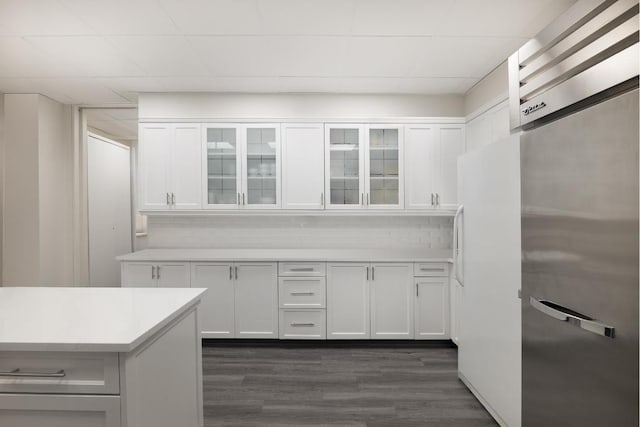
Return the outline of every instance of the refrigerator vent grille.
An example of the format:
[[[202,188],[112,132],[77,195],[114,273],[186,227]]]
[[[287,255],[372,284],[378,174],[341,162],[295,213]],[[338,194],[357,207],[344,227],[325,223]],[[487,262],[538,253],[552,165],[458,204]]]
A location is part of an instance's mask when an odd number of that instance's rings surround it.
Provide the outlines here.
[[[583,0],[578,2],[509,58],[510,110],[511,129],[518,128],[638,76],[639,61],[638,50],[639,29],[638,12],[638,0]]]

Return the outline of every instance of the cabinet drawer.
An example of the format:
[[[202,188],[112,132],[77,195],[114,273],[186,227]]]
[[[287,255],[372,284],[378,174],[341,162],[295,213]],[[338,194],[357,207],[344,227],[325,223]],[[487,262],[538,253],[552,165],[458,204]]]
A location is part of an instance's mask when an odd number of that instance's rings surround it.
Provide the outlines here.
[[[279,298],[280,308],[325,308],[326,278],[304,277],[281,277],[279,280]]]
[[[441,277],[445,277],[449,275],[449,267],[448,263],[444,262],[435,262],[431,263],[414,263],[414,276],[422,276]]]
[[[326,276],[326,267],[325,263],[317,262],[311,262],[307,263],[301,262],[279,262],[279,276]]]
[[[0,392],[8,393],[87,394],[119,394],[119,379],[118,356],[114,353],[68,353],[0,352]]]
[[[325,310],[286,310],[280,309],[279,324],[279,339],[326,339],[326,314]]]

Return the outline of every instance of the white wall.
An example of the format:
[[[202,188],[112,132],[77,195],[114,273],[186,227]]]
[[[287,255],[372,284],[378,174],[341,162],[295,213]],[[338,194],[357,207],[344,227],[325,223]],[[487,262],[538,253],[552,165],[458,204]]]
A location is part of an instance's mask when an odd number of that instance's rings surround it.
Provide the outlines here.
[[[3,215],[4,210],[3,207],[3,201],[4,197],[3,194],[3,190],[4,150],[4,94],[0,93],[0,242],[2,241],[3,237],[2,229]],[[0,286],[2,286],[2,279],[1,281],[2,273],[2,245],[0,244]]]
[[[464,97],[460,95],[359,95],[337,94],[237,94],[215,93],[144,93],[139,95],[139,116],[141,120],[168,119],[228,118],[233,119],[250,118],[281,119],[288,118],[313,119],[336,118],[403,117],[464,117]]]
[[[157,216],[148,218],[148,246],[154,248],[380,248],[419,248],[450,249],[452,242],[452,217],[437,217],[335,216],[328,217],[294,216],[246,216],[202,217],[173,217]]]
[[[72,170],[71,109],[40,95],[32,94],[7,94],[4,98],[5,127],[3,233],[2,247],[3,283],[7,285],[63,285],[72,283],[73,262],[72,257]]]

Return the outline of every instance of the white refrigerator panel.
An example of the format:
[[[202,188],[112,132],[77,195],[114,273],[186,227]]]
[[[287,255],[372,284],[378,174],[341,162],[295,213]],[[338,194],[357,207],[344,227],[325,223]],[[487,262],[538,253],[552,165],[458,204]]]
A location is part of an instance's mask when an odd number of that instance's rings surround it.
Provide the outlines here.
[[[494,143],[466,154],[459,159],[459,166],[462,170],[462,201],[464,205],[462,242],[463,246],[462,263],[464,282],[464,298],[460,300],[458,329],[459,341],[459,375],[487,408],[502,424],[514,427],[521,426],[521,327],[520,300],[518,296],[521,280],[520,252],[521,248],[520,209],[520,145],[519,136],[513,136],[500,142]]]

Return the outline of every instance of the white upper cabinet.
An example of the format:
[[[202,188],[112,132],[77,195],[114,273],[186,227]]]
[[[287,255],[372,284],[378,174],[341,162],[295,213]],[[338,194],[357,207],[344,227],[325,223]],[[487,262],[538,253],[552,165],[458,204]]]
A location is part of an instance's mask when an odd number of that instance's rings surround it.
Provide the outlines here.
[[[324,126],[320,123],[310,124],[282,124],[282,209],[324,209],[325,166],[324,137]]]
[[[370,125],[334,124],[326,126],[325,134],[326,154],[326,187],[329,194],[327,209],[398,209],[404,207],[403,158],[403,125]]]
[[[225,209],[254,208],[263,209],[280,207],[280,124],[245,125],[223,124],[215,124],[204,127],[204,165],[205,207],[213,209]]]
[[[404,207],[403,154],[404,141],[403,134],[403,125],[368,125],[366,131],[365,145],[366,149],[365,166],[365,190],[364,203],[367,208],[376,209],[400,209]]]
[[[406,164],[405,180],[406,188],[406,201],[405,208],[410,209],[455,209],[458,203],[457,192],[457,158],[464,153],[465,147],[464,125],[406,125],[405,130],[405,142],[406,148],[404,157]]]
[[[325,175],[327,196],[326,207],[330,209],[351,209],[364,207],[364,152],[363,148],[364,142],[364,126],[348,124],[325,125],[325,148],[326,152]]]
[[[201,209],[201,171],[200,124],[195,124],[140,124],[139,168],[141,203],[141,210],[194,209]]]

